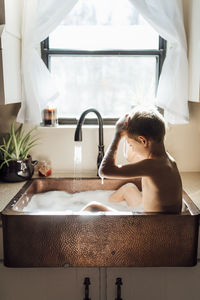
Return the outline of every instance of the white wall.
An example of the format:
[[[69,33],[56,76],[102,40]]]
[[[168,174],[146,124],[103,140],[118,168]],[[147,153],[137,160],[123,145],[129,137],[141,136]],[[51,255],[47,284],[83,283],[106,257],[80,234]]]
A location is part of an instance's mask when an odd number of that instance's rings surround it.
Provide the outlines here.
[[[189,124],[183,125],[170,126],[166,136],[166,149],[176,160],[180,171],[200,171],[200,103],[190,103],[190,112],[191,120]],[[74,149],[76,142],[74,142],[74,138],[75,126],[63,127],[59,128],[43,128],[41,127],[37,129],[37,133],[40,137],[40,141],[37,147],[33,149],[32,153],[33,159],[41,159],[46,158],[51,159],[53,170],[59,172],[64,172],[73,173],[74,167]],[[98,137],[98,130],[97,126],[83,126],[82,158],[82,171],[87,173],[88,171],[96,173],[96,168]],[[104,126],[104,137],[105,149],[107,148],[112,138],[114,131],[114,127]],[[125,162],[123,156],[123,145],[121,144],[118,157],[118,163],[122,163]]]
[[[74,142],[74,138],[75,126],[63,126],[56,128],[47,128],[41,127],[37,129],[37,133],[40,137],[40,141],[37,147],[33,149],[32,153],[33,159],[42,159],[46,158],[51,160],[53,170],[57,172],[63,172],[74,173],[74,149],[77,142]],[[94,172],[95,175],[97,171],[97,164],[98,142],[98,126],[83,126],[82,133],[83,133],[82,152],[82,173]],[[114,131],[114,127],[104,126],[104,138],[105,147],[106,149],[113,135]],[[123,155],[120,156],[120,161],[124,160],[123,159]]]

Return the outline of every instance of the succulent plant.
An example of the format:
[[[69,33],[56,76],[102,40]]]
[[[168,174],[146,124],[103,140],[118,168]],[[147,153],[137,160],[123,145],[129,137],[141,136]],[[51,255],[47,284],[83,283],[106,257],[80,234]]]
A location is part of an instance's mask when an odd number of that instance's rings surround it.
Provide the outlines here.
[[[15,121],[11,124],[11,128],[10,133],[7,134],[7,136],[2,138],[2,143],[0,146],[0,159],[1,163],[0,165],[0,169],[2,168],[4,164],[9,165],[9,161],[24,160],[28,158],[29,152],[37,143],[38,138],[36,138],[32,137],[32,134],[35,129],[35,128],[32,129],[26,133],[23,129],[23,124],[20,124],[20,125],[16,131],[15,130]]]

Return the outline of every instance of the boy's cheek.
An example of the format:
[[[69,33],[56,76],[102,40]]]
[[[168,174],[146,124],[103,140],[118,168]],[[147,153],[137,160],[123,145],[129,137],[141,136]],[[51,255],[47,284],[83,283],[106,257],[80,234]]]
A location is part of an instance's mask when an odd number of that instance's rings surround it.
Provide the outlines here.
[[[123,150],[124,154],[124,156],[128,162],[130,158],[130,156],[131,156],[133,151],[132,148],[126,140],[124,142],[124,150],[123,148],[124,152]]]
[[[128,150],[125,157],[128,162],[132,162],[135,158],[136,154],[132,149],[131,147],[129,150],[128,148]]]

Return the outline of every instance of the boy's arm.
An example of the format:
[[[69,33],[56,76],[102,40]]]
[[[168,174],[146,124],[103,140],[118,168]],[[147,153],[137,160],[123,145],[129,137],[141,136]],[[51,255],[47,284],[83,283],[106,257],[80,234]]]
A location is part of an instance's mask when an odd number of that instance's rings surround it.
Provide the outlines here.
[[[111,144],[110,145],[107,150],[100,166],[99,171],[99,176],[101,177],[108,176],[104,173],[107,173],[107,175],[110,171],[111,170],[116,167],[118,168],[115,164],[116,157],[117,151],[118,146],[121,139],[126,133],[127,128],[128,116],[129,115],[125,115],[117,121],[115,129],[115,134]],[[112,171],[112,173],[111,176],[113,173]]]
[[[102,177],[107,177],[107,176],[110,172],[112,170],[111,175],[112,175],[114,170],[112,169],[119,168],[115,165],[117,150],[118,146],[122,136],[121,135],[120,133],[116,132],[111,144],[110,145],[108,148],[102,161],[99,170],[99,176]]]

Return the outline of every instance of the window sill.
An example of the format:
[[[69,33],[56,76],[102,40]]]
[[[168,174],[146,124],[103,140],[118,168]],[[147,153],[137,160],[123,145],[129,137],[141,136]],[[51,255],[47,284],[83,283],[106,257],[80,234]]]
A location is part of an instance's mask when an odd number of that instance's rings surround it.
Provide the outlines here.
[[[59,125],[76,125],[78,121],[77,119],[73,118],[58,118],[58,121]],[[118,118],[103,118],[103,124],[106,125],[115,125],[116,121],[117,123]],[[85,118],[84,123],[86,125],[97,125],[98,123],[98,122],[97,118]]]
[[[39,128],[44,129],[57,129],[55,130],[62,129],[76,129],[77,125],[75,124],[59,124],[55,126],[45,126],[41,124],[40,124]],[[98,124],[83,124],[82,128],[89,128],[91,129],[100,127],[98,125]],[[108,125],[104,124],[103,127],[104,129],[108,128],[106,129],[111,129],[115,128],[115,125]]]

